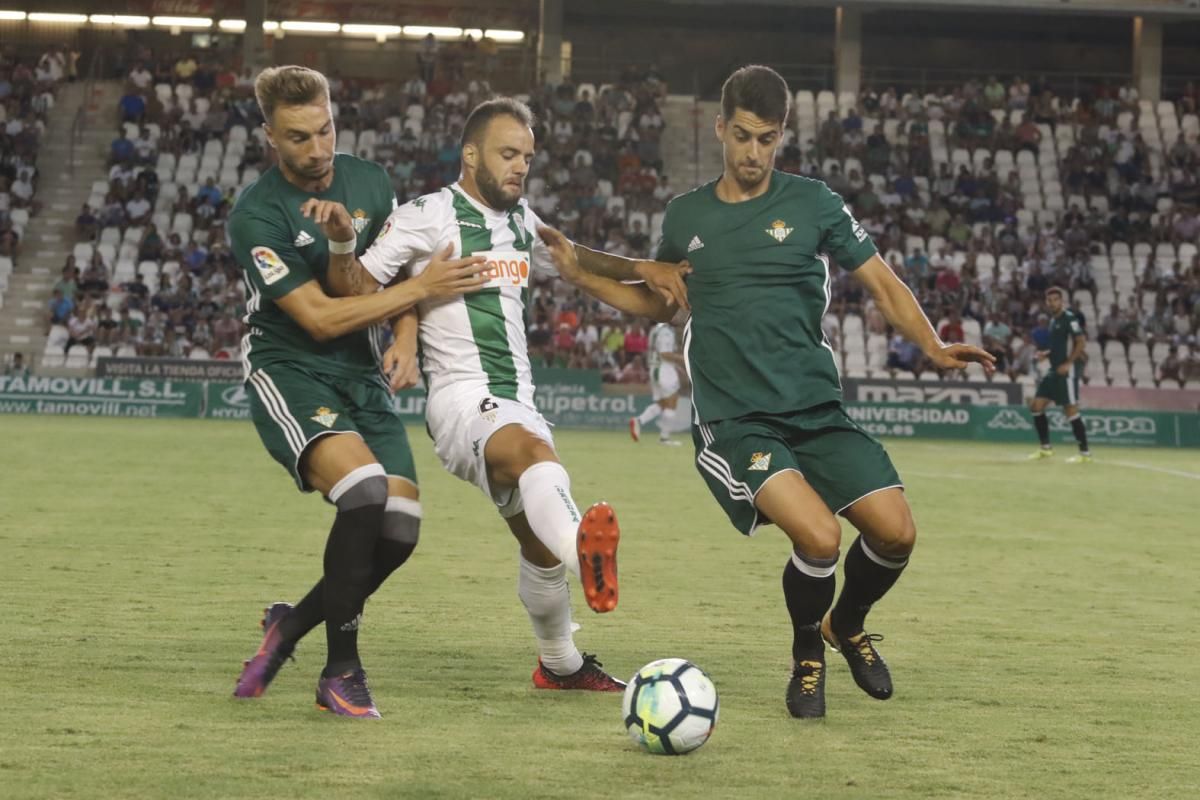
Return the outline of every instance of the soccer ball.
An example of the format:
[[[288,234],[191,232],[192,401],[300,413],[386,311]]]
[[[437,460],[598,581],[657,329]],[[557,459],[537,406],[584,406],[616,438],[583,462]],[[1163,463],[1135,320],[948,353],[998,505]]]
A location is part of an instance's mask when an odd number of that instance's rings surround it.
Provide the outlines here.
[[[699,748],[710,736],[718,719],[719,701],[714,684],[705,672],[689,661],[678,658],[667,658],[654,661],[641,668],[629,681],[623,697],[623,720],[630,737],[645,750],[653,754],[680,755]]]

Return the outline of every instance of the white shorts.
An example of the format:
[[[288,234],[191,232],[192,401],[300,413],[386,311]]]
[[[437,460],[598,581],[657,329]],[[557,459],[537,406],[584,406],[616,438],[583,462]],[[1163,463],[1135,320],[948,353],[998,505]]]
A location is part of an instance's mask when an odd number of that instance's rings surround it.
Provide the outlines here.
[[[674,365],[669,363],[663,363],[655,370],[652,381],[652,394],[655,401],[677,395],[680,389],[680,378]]]
[[[501,428],[511,424],[520,424],[554,448],[554,443],[549,424],[537,410],[513,400],[491,397],[484,389],[479,392],[459,392],[444,390],[431,393],[427,403],[427,424],[434,441],[435,452],[446,470],[457,477],[476,486],[495,503],[502,517],[508,518],[522,512],[523,506],[518,488],[493,490],[488,483],[484,452],[490,437]]]

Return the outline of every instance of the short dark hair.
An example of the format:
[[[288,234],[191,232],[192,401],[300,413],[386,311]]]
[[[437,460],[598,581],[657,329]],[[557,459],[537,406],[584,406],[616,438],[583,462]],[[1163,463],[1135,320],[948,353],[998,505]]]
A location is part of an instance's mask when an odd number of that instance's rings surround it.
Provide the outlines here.
[[[789,114],[791,98],[787,83],[779,73],[769,67],[761,65],[748,65],[737,70],[731,74],[722,87],[721,114],[728,123],[738,108],[752,113],[762,119],[771,122],[785,123]]]
[[[481,103],[474,108],[466,119],[462,134],[462,146],[470,143],[479,144],[490,122],[498,116],[510,116],[527,127],[533,128],[535,120],[533,113],[525,103],[510,97],[497,97]]]
[[[1067,297],[1066,291],[1062,287],[1056,286],[1052,286],[1046,289],[1045,294],[1047,297],[1055,293],[1065,300]]]

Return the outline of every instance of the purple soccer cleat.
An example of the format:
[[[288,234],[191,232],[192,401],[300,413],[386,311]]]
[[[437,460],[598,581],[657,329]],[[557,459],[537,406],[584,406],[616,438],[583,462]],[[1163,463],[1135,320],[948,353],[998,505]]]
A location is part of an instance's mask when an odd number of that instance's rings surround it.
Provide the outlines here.
[[[256,654],[244,663],[243,669],[235,687],[234,696],[241,699],[261,697],[285,661],[292,656],[295,644],[283,640],[279,630],[279,622],[293,609],[289,603],[277,602],[265,609],[261,624],[265,631],[264,637]]]
[[[373,701],[366,679],[365,671],[361,668],[333,677],[323,677],[318,681],[316,697],[317,708],[339,715],[358,718],[372,718],[377,719],[381,717]]]

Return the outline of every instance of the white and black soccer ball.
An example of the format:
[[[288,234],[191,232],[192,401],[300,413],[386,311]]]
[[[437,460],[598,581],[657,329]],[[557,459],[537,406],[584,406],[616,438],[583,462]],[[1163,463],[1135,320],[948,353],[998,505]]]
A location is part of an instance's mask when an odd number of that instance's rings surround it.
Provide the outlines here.
[[[644,749],[653,754],[680,755],[697,749],[709,739],[718,719],[719,699],[715,686],[709,676],[693,663],[681,658],[668,658],[654,661],[641,668],[628,682],[623,699],[623,720],[630,737]]]

